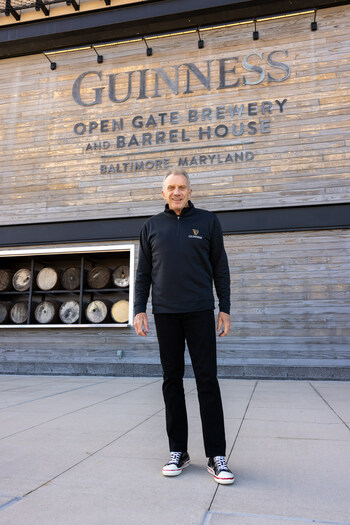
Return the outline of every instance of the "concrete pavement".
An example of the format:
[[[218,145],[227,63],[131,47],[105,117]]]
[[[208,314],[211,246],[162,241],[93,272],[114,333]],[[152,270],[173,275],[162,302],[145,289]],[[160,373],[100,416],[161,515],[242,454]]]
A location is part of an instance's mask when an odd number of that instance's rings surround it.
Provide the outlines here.
[[[218,486],[207,472],[202,441],[198,405],[194,380],[185,379],[190,432],[189,450],[192,463],[178,478],[166,478],[161,475],[161,468],[168,458],[160,378],[24,376],[0,376],[0,525],[146,525],[265,525],[350,524],[350,382],[240,380],[226,379],[220,381],[225,411],[228,463],[236,475],[236,483],[230,486]]]

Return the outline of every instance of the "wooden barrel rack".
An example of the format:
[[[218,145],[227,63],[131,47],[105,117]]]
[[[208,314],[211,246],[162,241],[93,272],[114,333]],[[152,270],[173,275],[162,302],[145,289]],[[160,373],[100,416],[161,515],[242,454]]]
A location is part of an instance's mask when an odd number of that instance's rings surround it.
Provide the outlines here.
[[[63,303],[60,307],[59,312],[59,317],[62,322],[66,324],[73,324],[78,322],[80,313],[80,306],[79,301],[73,300],[68,300]]]
[[[32,278],[30,269],[26,268],[22,268],[17,271],[13,276],[12,282],[13,286],[16,291],[25,292],[29,290],[31,284]]]
[[[108,288],[111,278],[111,271],[107,266],[99,265],[92,268],[88,273],[87,280],[88,284],[91,289],[99,289]]]
[[[109,314],[110,306],[109,301],[103,300],[94,300],[90,302],[86,308],[85,313],[88,320],[90,322],[93,324],[99,324],[107,320]]]
[[[36,306],[34,316],[37,322],[41,324],[47,324],[55,322],[58,318],[59,304],[57,301],[48,300],[44,300]]]
[[[0,324],[3,324],[10,320],[10,313],[12,306],[13,305],[9,302],[5,301],[1,301],[0,304]]]
[[[113,320],[118,323],[127,323],[129,318],[129,301],[125,300],[119,300],[112,305],[111,311],[111,315]]]
[[[39,289],[45,291],[49,291],[57,288],[59,284],[59,280],[57,271],[53,268],[49,267],[44,267],[37,275],[36,279],[36,283]]]
[[[23,324],[27,322],[29,309],[28,311],[28,303],[25,301],[17,301],[12,307],[10,311],[10,316],[13,323],[18,324]]]
[[[76,290],[79,288],[80,284],[80,268],[76,267],[70,267],[63,271],[61,278],[61,282],[64,289],[69,290]]]
[[[12,287],[12,282],[13,274],[12,270],[0,269],[0,292],[7,291],[11,289]]]
[[[9,257],[0,260],[0,327],[31,326],[43,327],[52,325],[66,327],[70,325],[78,326],[127,326],[130,321],[129,308],[130,250],[123,252],[110,250],[111,252],[79,254],[51,255],[47,257],[41,255],[23,258]]]

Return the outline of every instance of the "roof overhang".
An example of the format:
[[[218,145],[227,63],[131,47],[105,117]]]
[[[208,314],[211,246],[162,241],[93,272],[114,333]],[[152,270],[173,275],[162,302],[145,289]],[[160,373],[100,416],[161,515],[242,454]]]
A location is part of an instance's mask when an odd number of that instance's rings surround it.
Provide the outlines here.
[[[243,20],[308,9],[323,8],[347,4],[347,1],[327,0],[210,0],[151,0],[147,2],[137,3],[126,6],[110,7],[95,11],[76,13],[60,17],[29,22],[20,22],[0,27],[0,58],[7,58],[24,55],[32,54],[86,44],[93,44],[167,32],[207,25]]]

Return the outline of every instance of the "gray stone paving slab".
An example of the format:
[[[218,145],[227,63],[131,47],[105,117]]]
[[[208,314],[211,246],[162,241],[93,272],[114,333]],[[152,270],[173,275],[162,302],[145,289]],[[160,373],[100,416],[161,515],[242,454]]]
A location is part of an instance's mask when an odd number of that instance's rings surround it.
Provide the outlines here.
[[[50,480],[59,473],[63,472],[71,466],[86,458],[89,454],[89,447],[84,447],[77,453],[71,453],[65,448],[62,453],[56,449],[39,451],[39,449],[34,453],[28,453],[25,448],[17,452],[10,448],[6,451],[9,456],[1,460],[1,469],[0,492],[6,491],[7,487],[7,482],[2,479],[16,479],[17,476],[24,479],[27,487],[27,480],[34,480],[30,488],[36,488],[38,480]],[[20,484],[18,490],[21,495],[23,490]],[[1,450],[0,454],[3,454]]]
[[[350,441],[340,441],[336,440],[322,441],[311,439],[287,439],[247,436],[239,433],[230,462],[237,474],[234,497],[220,488],[213,503],[212,509],[228,512],[238,511],[252,514],[292,516],[299,518],[347,521],[350,515],[350,507],[347,481],[349,477]]]
[[[317,408],[310,408],[305,404],[304,408],[293,408],[289,407],[288,410],[281,409],[281,407],[271,407],[269,408],[256,406],[252,403],[249,408],[248,412],[246,415],[246,420],[250,420],[290,422],[291,421],[303,423],[314,423],[327,424],[338,423],[339,419],[335,413],[326,406],[320,406]]]
[[[257,391],[255,398],[253,399],[252,406],[256,407],[275,408],[279,408],[287,410],[290,409],[302,409],[307,405],[310,409],[322,407],[322,402],[315,392],[304,392],[297,395],[294,393],[283,392],[276,394],[272,392],[265,392],[260,395]]]
[[[333,521],[323,521],[303,519],[293,519],[292,517],[284,516],[273,516],[253,515],[249,515],[241,513],[234,514],[232,513],[217,513],[215,512],[211,513],[209,511],[203,525],[310,525],[311,523],[315,525],[350,525],[350,521],[345,522]]]
[[[315,423],[287,421],[269,421],[246,419],[240,433],[241,438],[252,436],[256,438],[265,437],[270,437],[278,439],[298,439],[321,440],[344,440],[349,442],[349,430],[339,420],[332,423]]]
[[[7,401],[8,397],[6,393],[11,393],[11,404],[14,405],[21,402],[30,402],[41,398],[43,390],[45,388],[45,398],[49,397],[53,395],[61,395],[67,393],[71,395],[75,392],[91,388],[94,386],[100,386],[102,382],[97,380],[91,380],[88,382],[82,382],[78,384],[71,381],[62,383],[44,381],[37,383],[34,388],[29,385],[24,389],[16,388],[13,390],[6,390],[1,398],[1,408]]]
[[[133,460],[131,469],[129,458],[104,459],[92,458],[90,462],[85,463],[22,500],[6,510],[6,525],[18,525],[24,514],[34,516],[36,525],[46,525],[51,522],[60,525],[96,524],[113,525],[147,525],[156,522],[166,525],[181,523],[197,525],[202,521],[205,508],[212,497],[215,489],[210,479],[204,476],[204,482],[199,485],[196,481],[198,474],[196,468],[188,469],[182,475],[180,484],[178,479],[165,479],[160,473],[158,460],[150,459]]]
[[[161,468],[168,456],[160,378],[25,376],[0,376],[0,399],[6,408],[0,409],[0,525],[152,525],[156,522],[162,525],[265,525],[350,524],[349,486],[350,482],[350,431],[344,422],[350,405],[350,383],[295,381],[220,380],[224,405],[229,463],[238,478],[234,485],[225,487],[217,485],[206,469],[197,395],[193,378],[185,380],[189,417],[189,447],[192,463],[179,478],[169,479],[161,476]]]
[[[257,381],[257,392],[270,391],[279,392],[284,391],[293,392],[291,391],[300,392],[307,390],[309,390],[309,381],[303,381],[287,380],[279,381],[266,379],[262,381]],[[325,382],[321,381],[318,383],[322,384]]]

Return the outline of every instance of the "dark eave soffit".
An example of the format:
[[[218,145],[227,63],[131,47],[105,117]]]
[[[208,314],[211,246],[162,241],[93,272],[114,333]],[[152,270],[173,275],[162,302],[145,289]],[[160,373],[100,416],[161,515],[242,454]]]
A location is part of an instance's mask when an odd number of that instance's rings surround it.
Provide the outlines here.
[[[350,228],[350,204],[346,203],[335,204],[254,209],[226,211],[220,211],[216,213],[221,223],[224,234],[244,234],[295,231],[344,229]],[[141,228],[148,216],[138,217],[118,218],[31,224],[11,225],[0,225],[0,246],[4,247],[43,244],[75,242],[107,242],[113,240],[123,241],[127,240],[138,239]]]
[[[158,34],[164,32],[180,30],[185,28],[217,24],[227,21],[242,20],[307,9],[331,7],[350,3],[336,0],[234,0],[169,0],[151,1],[119,7],[111,7],[101,10],[23,23],[18,23],[0,28],[0,58],[7,58],[31,54],[85,44],[91,44],[130,38],[140,35]]]

